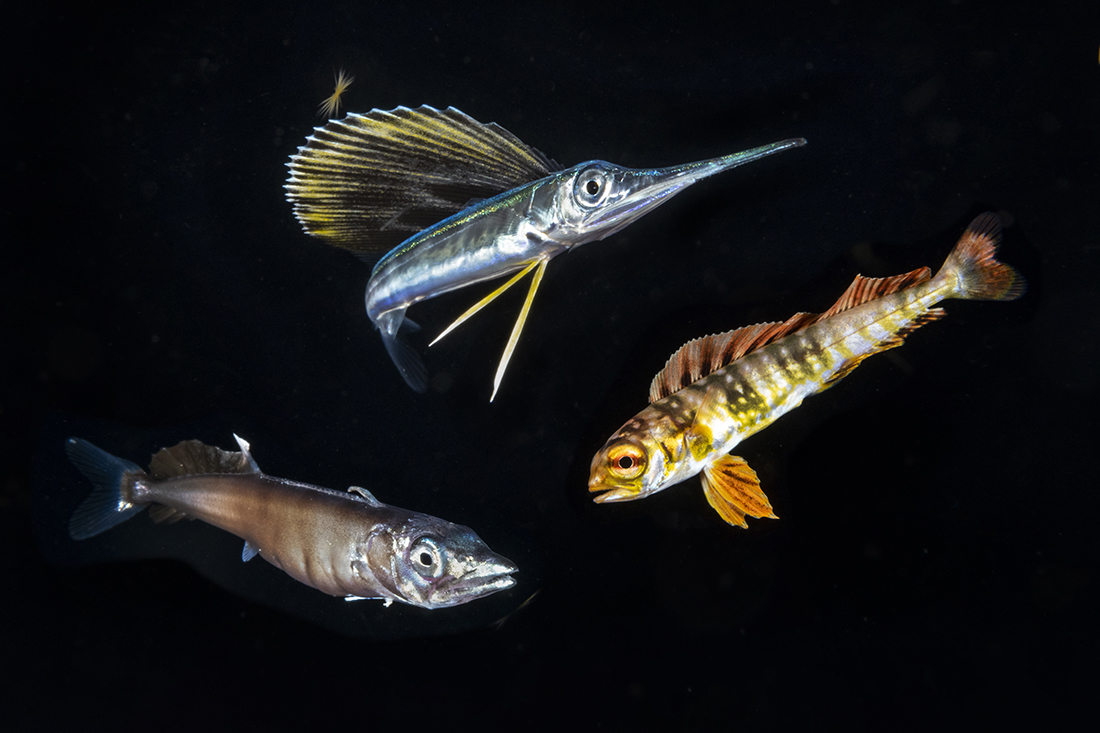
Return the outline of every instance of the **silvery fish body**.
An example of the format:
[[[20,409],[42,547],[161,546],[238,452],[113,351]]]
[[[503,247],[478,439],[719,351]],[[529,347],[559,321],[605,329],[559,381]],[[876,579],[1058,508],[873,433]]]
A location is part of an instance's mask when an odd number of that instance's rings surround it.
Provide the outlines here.
[[[328,594],[352,600],[381,599],[432,609],[462,604],[513,586],[515,565],[491,551],[472,530],[435,517],[383,504],[367,491],[354,486],[345,493],[263,474],[250,454],[248,443],[238,437],[240,452],[228,452],[191,439],[154,454],[148,472],[75,437],[68,440],[65,448],[72,462],[95,484],[95,491],[75,512],[69,524],[73,539],[85,539],[111,528],[148,506],[155,522],[170,522],[185,518],[199,519],[245,539],[242,559],[246,562],[258,554],[296,580]]]
[[[482,124],[453,108],[442,111],[427,106],[349,115],[317,129],[291,160],[286,194],[306,232],[363,255],[387,253],[376,263],[366,290],[366,308],[396,366],[412,389],[422,392],[427,388],[427,372],[419,356],[398,335],[411,326],[404,313],[412,304],[463,287],[514,273],[518,274],[470,308],[436,338],[443,336],[534,269],[529,293],[499,363],[492,391],[495,395],[549,260],[578,245],[603,239],[625,227],[698,180],[806,142],[796,138],[713,159],[659,169],[630,169],[596,159],[565,169],[496,124]]]

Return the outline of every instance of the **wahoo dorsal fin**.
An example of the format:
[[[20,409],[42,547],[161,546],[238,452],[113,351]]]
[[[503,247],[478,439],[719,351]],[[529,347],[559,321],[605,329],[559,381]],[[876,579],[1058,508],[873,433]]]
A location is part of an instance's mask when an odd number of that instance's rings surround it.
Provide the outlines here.
[[[654,378],[650,385],[649,402],[653,403],[726,366],[743,356],[802,328],[816,318],[813,314],[798,313],[784,322],[773,322],[757,324],[692,340],[687,343],[671,355],[665,366]]]
[[[303,230],[332,244],[365,255],[382,255],[414,234],[465,208],[472,199],[485,199],[545,177],[562,168],[558,164],[495,123],[483,124],[452,107],[441,111],[426,105],[413,110],[402,106],[390,111],[374,110],[364,115],[352,114],[318,128],[289,160],[290,176],[284,187]]]
[[[910,272],[892,277],[878,278],[869,278],[857,275],[848,288],[831,308],[815,318],[814,323],[860,305],[927,281],[931,278],[931,272],[929,268],[923,267]]]
[[[216,447],[207,445],[197,440],[186,440],[172,447],[163,448],[152,457],[149,474],[155,479],[160,480],[191,475],[225,473],[253,473],[259,472],[247,451],[239,452],[226,451]]]

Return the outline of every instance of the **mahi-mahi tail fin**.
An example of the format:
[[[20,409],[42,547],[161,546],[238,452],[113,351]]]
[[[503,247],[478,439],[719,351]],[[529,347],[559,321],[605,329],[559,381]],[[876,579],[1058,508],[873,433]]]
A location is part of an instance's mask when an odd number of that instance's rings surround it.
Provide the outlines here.
[[[85,539],[101,533],[125,521],[143,509],[145,505],[134,503],[131,498],[134,479],[147,476],[142,469],[129,461],[116,457],[82,439],[70,438],[66,443],[66,452],[73,463],[92,483],[94,487],[92,494],[80,504],[70,519],[69,528],[70,536],[75,540]]]
[[[984,213],[973,220],[952,251],[936,277],[939,281],[955,278],[956,284],[952,297],[976,300],[1011,300],[1021,297],[1026,290],[1026,281],[1014,268],[995,259],[995,254],[1001,240],[1001,221],[995,213]]]

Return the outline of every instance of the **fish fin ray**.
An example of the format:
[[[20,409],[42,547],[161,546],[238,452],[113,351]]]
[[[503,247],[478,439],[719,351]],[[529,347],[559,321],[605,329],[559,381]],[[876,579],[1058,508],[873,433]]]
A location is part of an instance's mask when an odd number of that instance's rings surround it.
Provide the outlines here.
[[[146,505],[133,502],[133,488],[135,479],[145,478],[146,474],[140,467],[127,460],[116,457],[82,439],[70,438],[66,443],[66,452],[73,464],[93,485],[93,492],[76,509],[70,519],[69,526],[70,537],[77,540],[89,538],[120,524],[143,509]]]
[[[906,288],[928,281],[931,277],[931,270],[925,266],[907,273],[891,277],[869,278],[858,275],[831,308],[814,318],[812,322],[818,322],[860,305],[900,291]]]
[[[422,359],[415,349],[397,334],[391,334],[383,329],[381,335],[385,348],[391,359],[406,382],[415,392],[422,393],[427,392],[427,369]]]
[[[888,338],[878,343],[866,353],[856,357],[847,363],[832,376],[822,382],[814,394],[819,394],[834,386],[854,371],[866,358],[903,345],[906,337],[911,333],[922,326],[937,320],[946,315],[946,311],[941,308],[931,308],[917,316],[911,321]]]
[[[746,515],[756,518],[777,518],[767,497],[760,488],[758,476],[742,457],[725,455],[700,472],[705,494],[709,503],[725,521],[731,524],[747,528]]]
[[[498,390],[508,364],[518,341],[537,291],[546,270],[549,259],[543,259],[538,262],[527,296],[515,323],[498,366],[494,379],[493,390],[489,401],[492,402]]]
[[[260,554],[260,549],[247,540],[246,540],[242,550],[242,562],[247,562],[251,560],[255,557]]]
[[[469,308],[446,328],[430,343],[429,347],[441,340],[442,338],[482,309],[526,275],[532,269],[539,264],[540,260],[534,260],[503,284]]]
[[[666,364],[651,382],[649,396],[650,403],[660,400],[739,359],[747,354],[788,335],[808,325],[817,316],[807,313],[798,313],[783,322],[771,322],[756,324],[725,332],[695,339],[686,343],[670,356]]]
[[[426,105],[415,109],[399,107],[389,111],[373,110],[366,114],[349,114],[315,129],[288,164],[290,175],[284,186],[295,215],[305,231],[331,244],[374,258],[389,251],[414,234],[462,210],[471,199],[486,199],[560,171],[561,166],[495,123],[483,124],[452,107],[441,111]]]
[[[383,503],[376,499],[372,493],[362,487],[354,486],[349,486],[348,492],[357,495],[364,501],[372,506],[377,507],[385,506]]]
[[[175,446],[163,448],[152,456],[149,473],[153,479],[160,480],[191,475],[225,473],[238,474],[259,473],[259,469],[247,451],[237,452],[223,450],[214,446],[207,445],[197,440],[185,440]],[[242,448],[248,445],[244,442]]]
[[[1001,241],[1001,221],[996,214],[988,212],[974,218],[948,257],[936,278],[956,278],[955,298],[980,300],[1011,300],[1021,297],[1026,290],[1026,280],[1014,268],[995,259],[995,254]]]

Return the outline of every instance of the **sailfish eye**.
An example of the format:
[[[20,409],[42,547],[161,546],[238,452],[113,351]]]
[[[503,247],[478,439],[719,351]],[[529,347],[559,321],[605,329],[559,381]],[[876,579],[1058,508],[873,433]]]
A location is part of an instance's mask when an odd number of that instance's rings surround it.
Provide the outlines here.
[[[607,173],[598,167],[584,169],[577,177],[574,184],[574,198],[577,204],[585,208],[592,208],[601,205],[607,198],[611,188],[611,180]]]

